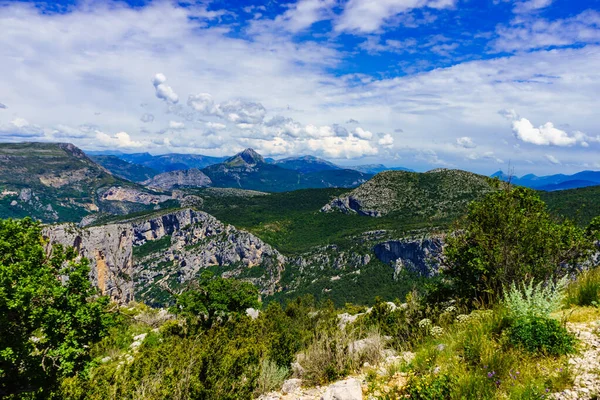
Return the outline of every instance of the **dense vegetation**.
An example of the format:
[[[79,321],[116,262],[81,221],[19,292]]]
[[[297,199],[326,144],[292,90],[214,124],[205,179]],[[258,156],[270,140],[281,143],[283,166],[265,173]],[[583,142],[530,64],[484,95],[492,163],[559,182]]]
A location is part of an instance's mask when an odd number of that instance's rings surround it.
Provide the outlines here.
[[[46,398],[62,378],[81,372],[90,360],[88,346],[100,340],[114,321],[114,315],[108,311],[109,303],[107,298],[97,297],[88,278],[89,270],[86,261],[74,261],[74,251],[55,247],[50,257],[46,255],[41,238],[40,224],[27,219],[19,221],[0,221],[0,398]]]
[[[457,233],[450,238],[444,254],[449,264],[439,277],[422,282],[391,304],[376,298],[369,309],[350,304],[338,309],[330,301],[319,302],[309,295],[284,302],[261,303],[255,288],[247,283],[205,274],[177,297],[177,303],[167,311],[136,304],[109,310],[107,300],[96,295],[88,284],[86,264],[73,261],[71,252],[57,248],[49,259],[44,254],[38,225],[30,221],[4,221],[0,227],[0,316],[0,388],[15,398],[107,399],[112,398],[148,399],[249,398],[280,388],[283,380],[291,376],[301,377],[304,385],[322,385],[362,370],[368,383],[367,393],[377,398],[446,399],[537,399],[571,386],[573,377],[566,358],[578,349],[578,342],[556,315],[562,308],[592,306],[585,309],[591,319],[600,318],[597,306],[600,289],[599,267],[588,263],[594,240],[599,239],[600,218],[592,221],[585,229],[553,218],[534,191],[507,186],[470,205],[466,217],[457,222]],[[247,197],[249,226],[266,202],[287,200],[284,195]],[[235,218],[234,203],[206,200],[205,206]],[[299,220],[303,214],[316,218],[306,191],[307,201],[296,206]],[[281,219],[281,208],[259,218]],[[391,359],[385,349],[399,353]],[[583,267],[586,272],[569,281]]]

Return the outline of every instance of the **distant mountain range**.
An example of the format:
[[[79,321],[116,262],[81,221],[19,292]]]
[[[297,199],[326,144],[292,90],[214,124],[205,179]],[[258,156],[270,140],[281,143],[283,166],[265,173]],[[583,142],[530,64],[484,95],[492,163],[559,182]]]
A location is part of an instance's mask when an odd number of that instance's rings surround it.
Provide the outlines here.
[[[215,157],[200,155],[174,153],[154,156],[149,153],[136,153],[128,154],[117,151],[90,151],[85,152],[106,168],[121,176],[127,173],[122,169],[124,165],[116,165],[113,158],[118,158],[131,164],[143,166],[155,171],[154,175],[160,173],[178,170],[201,169],[224,162],[231,157]],[[411,169],[400,167],[388,167],[382,164],[372,164],[351,166],[347,167],[337,165],[329,161],[310,155],[291,157],[277,160],[270,158],[261,158],[261,162],[274,165],[285,169],[297,171],[304,174],[315,172],[339,170],[354,170],[365,174],[374,175],[385,170],[395,170],[412,171]],[[137,182],[141,182],[149,178],[142,179],[132,179]],[[129,175],[136,178],[139,171]],[[144,171],[143,174],[151,174],[151,171]]]
[[[553,191],[580,188],[600,185],[600,171],[584,171],[571,175],[559,174],[547,176],[538,176],[530,174],[521,177],[509,176],[502,171],[498,171],[491,176],[496,177],[502,180],[506,181],[510,180],[514,184],[523,186],[538,190],[547,191]]]

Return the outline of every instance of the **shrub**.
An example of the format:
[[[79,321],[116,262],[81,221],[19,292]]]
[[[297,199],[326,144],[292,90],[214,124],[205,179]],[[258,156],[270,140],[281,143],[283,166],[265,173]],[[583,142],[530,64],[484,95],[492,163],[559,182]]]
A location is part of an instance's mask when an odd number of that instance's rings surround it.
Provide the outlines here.
[[[470,203],[468,214],[456,227],[455,234],[449,236],[444,251],[446,262],[445,276],[450,277],[455,294],[464,299],[486,303],[494,303],[501,296],[503,288],[514,282],[520,282],[526,279],[533,279],[537,282],[548,281],[550,277],[563,274],[574,267],[594,250],[592,236],[568,221],[560,224],[550,216],[545,204],[533,190],[507,185],[504,189],[487,195],[482,201]]]
[[[533,279],[526,283],[522,284],[521,289],[513,282],[508,290],[505,290],[504,298],[504,302],[509,312],[509,316],[515,320],[532,317],[547,317],[553,312],[560,309],[564,295],[563,291],[566,286],[568,278],[564,277],[556,283],[550,280],[544,285],[542,281],[535,285]]]
[[[539,352],[549,355],[562,355],[574,352],[575,348],[575,339],[558,321],[546,317],[532,316],[532,317],[517,319],[508,330],[508,336],[510,343],[516,346],[520,346],[531,352]]]
[[[405,389],[405,393],[408,394],[410,399],[421,400],[428,400],[445,399],[450,398],[452,392],[452,388],[455,382],[454,378],[445,374],[427,374],[420,376],[411,376]]]
[[[565,293],[565,302],[567,306],[591,306],[600,307],[600,267],[596,267],[595,269],[585,271],[578,276],[577,279],[568,286]]]
[[[285,367],[280,367],[273,361],[269,359],[262,359],[260,373],[257,382],[256,394],[260,395],[272,391],[280,389],[284,381],[289,374],[289,369]]]

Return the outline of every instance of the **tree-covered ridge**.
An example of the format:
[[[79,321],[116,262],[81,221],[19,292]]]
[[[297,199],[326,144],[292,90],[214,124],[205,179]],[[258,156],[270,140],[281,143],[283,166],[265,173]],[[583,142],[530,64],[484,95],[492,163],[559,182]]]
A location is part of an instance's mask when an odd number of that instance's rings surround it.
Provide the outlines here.
[[[418,173],[406,171],[387,171],[380,173],[364,184],[344,195],[337,201],[330,204],[334,208],[340,208],[346,211],[378,216],[396,214],[407,216],[417,216],[423,219],[434,219],[441,220],[455,218],[464,212],[468,203],[481,197],[494,189],[494,180],[483,176],[459,170],[438,169],[423,173]]]

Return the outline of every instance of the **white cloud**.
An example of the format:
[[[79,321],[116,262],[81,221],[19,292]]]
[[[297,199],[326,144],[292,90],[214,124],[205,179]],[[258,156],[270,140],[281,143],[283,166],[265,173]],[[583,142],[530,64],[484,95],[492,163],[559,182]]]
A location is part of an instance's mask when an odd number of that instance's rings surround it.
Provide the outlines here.
[[[546,154],[545,157],[549,162],[555,165],[560,165],[561,163],[557,158],[552,155],[548,154]]]
[[[202,115],[207,116],[216,116],[234,123],[241,124],[253,124],[260,123],[264,120],[266,113],[266,109],[261,103],[245,101],[239,99],[228,101],[221,103],[215,103],[212,96],[208,93],[202,93],[195,95],[190,95],[186,104]]]
[[[357,127],[354,131],[354,135],[362,139],[368,140],[372,139],[373,135],[372,132],[364,130],[363,128],[359,127]]]
[[[0,109],[7,109],[7,106],[2,103],[0,103]]]
[[[515,135],[518,139],[528,143],[539,145],[572,146],[577,143],[577,139],[574,137],[570,137],[566,132],[555,127],[552,122],[548,122],[538,128],[534,127],[530,121],[525,118],[521,118],[521,119],[513,121],[512,128]]]
[[[33,125],[28,122],[25,118],[17,117],[11,121],[7,124],[0,124],[0,138],[6,138],[11,140],[15,139],[32,138],[41,138],[45,137],[45,133],[43,128],[37,125]]]
[[[223,130],[227,128],[228,127],[224,124],[216,122],[207,122],[206,125],[208,128],[216,130]]]
[[[185,129],[185,123],[176,121],[170,121],[169,124],[169,129],[176,130],[180,130]]]
[[[282,27],[292,32],[298,32],[310,27],[314,23],[322,20],[329,19],[332,15],[331,9],[335,4],[335,0],[300,0],[288,6],[290,7],[283,15],[276,17],[275,22]]]
[[[378,140],[378,144],[384,147],[391,147],[394,143],[394,139],[390,134],[386,134]]]
[[[553,0],[524,0],[520,1],[517,1],[513,10],[516,13],[527,13],[548,7],[552,4]]]
[[[492,149],[499,159],[511,160],[518,172],[549,172],[550,165],[543,163],[528,164],[515,155],[514,143],[524,143],[515,139],[496,110],[516,109],[531,121],[554,121],[582,146],[553,148],[553,154],[562,160],[571,159],[573,151],[582,163],[596,163],[599,146],[595,140],[600,124],[600,97],[600,47],[590,44],[597,34],[596,11],[579,16],[580,22],[569,23],[563,36],[576,38],[581,48],[518,52],[506,57],[488,58],[411,74],[372,76],[357,74],[339,76],[339,64],[347,55],[337,47],[336,37],[324,36],[318,43],[267,30],[255,34],[231,35],[231,26],[210,24],[202,17],[195,18],[190,7],[178,7],[175,2],[156,2],[130,9],[125,3],[87,2],[66,13],[44,13],[38,8],[17,1],[5,4],[0,15],[0,47],[5,55],[0,64],[0,92],[11,113],[0,112],[0,139],[11,140],[7,128],[13,133],[18,129],[9,122],[17,115],[30,121],[29,131],[37,124],[36,140],[45,140],[61,124],[67,126],[95,125],[100,132],[129,132],[131,141],[145,143],[137,149],[227,155],[245,146],[247,140],[284,140],[290,155],[304,150],[309,139],[305,126],[331,127],[323,130],[333,138],[351,136],[334,125],[352,116],[365,131],[390,132],[402,126],[402,141],[397,137],[393,152],[401,154],[408,167],[427,169],[428,161],[414,163],[413,153],[433,162],[441,161],[488,173],[489,160],[480,159],[462,163],[469,153],[455,145],[456,137],[471,137],[483,154]],[[147,80],[161,70],[169,79],[164,83],[176,88],[183,100],[190,94],[205,92],[214,94],[217,105],[232,99],[259,103],[270,112],[250,129],[241,130],[225,116],[199,112],[193,107],[159,101]],[[159,132],[140,130],[140,114],[153,114],[157,126],[166,127],[171,119],[186,122],[186,130],[169,133],[170,148]],[[539,48],[542,38],[525,34],[517,37],[507,50]],[[367,143],[380,151],[366,162],[394,162],[391,153],[382,150],[377,137]],[[537,35],[544,32],[533,27],[529,16],[519,15],[511,28],[527,28]],[[532,160],[544,159],[547,146],[523,146]],[[86,149],[96,149],[104,144],[96,139],[77,138],[72,141]],[[227,126],[216,137],[207,120]],[[400,17],[383,17],[382,24],[399,24]],[[548,35],[560,38],[560,27],[550,27]],[[585,132],[594,138],[581,138],[576,131]],[[278,114],[282,121],[271,124]],[[566,162],[559,170],[571,168]]]
[[[154,77],[152,82],[155,88],[156,96],[160,99],[164,100],[169,103],[176,104],[179,100],[178,96],[170,86],[166,85],[166,79],[165,75],[161,73],[157,73]]]
[[[576,44],[585,44],[600,43],[600,12],[592,10],[587,10],[573,17],[563,19],[549,20],[538,18],[528,18],[518,19],[509,25],[499,25],[496,30],[497,38],[491,44],[494,50],[500,52],[510,52],[555,47],[568,46]]]
[[[453,7],[456,0],[379,0],[375,1],[371,0],[350,0],[345,6],[342,14],[335,26],[335,31],[344,31],[364,33],[369,33],[378,31],[384,24],[396,15],[410,11],[417,8],[422,8],[426,7],[436,9],[441,9]]]
[[[132,140],[129,134],[125,132],[119,132],[112,136],[100,131],[96,131],[96,139],[105,147],[128,148],[136,148],[144,146],[144,143]]]
[[[475,148],[476,146],[471,137],[468,137],[464,136],[466,137],[461,137],[456,139],[456,144],[461,147],[468,149]]]

